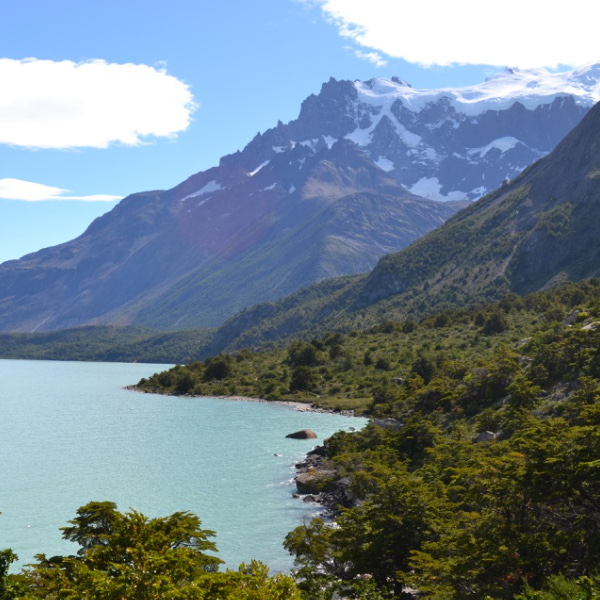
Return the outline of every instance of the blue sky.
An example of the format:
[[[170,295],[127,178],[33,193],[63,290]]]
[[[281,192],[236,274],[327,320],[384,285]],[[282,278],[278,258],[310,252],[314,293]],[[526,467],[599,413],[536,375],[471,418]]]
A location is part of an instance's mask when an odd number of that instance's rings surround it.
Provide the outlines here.
[[[582,0],[571,15],[548,13],[548,4],[532,0],[527,3],[505,0],[502,11],[484,11],[472,0],[423,0],[416,6],[403,0],[184,0],[104,0],[100,2],[30,0],[3,3],[0,28],[0,262],[79,236],[92,219],[113,207],[117,199],[137,191],[170,188],[192,174],[218,164],[219,157],[242,148],[258,132],[297,117],[301,101],[329,79],[364,79],[397,75],[418,88],[455,87],[477,83],[503,66],[566,68],[599,59],[593,45],[599,10],[591,0]],[[565,31],[575,31],[575,40],[568,40]]]

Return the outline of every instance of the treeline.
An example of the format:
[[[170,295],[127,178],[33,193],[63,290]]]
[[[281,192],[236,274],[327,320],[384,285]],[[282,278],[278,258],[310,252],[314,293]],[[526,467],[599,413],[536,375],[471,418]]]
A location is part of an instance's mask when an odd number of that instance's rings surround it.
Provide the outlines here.
[[[118,362],[141,362],[171,364],[179,362],[188,362],[200,356],[211,335],[210,330],[182,330],[171,332],[161,332],[133,327],[97,326],[99,327],[83,327],[52,332],[15,334],[11,333],[0,334],[0,358],[25,359]]]
[[[493,599],[600,599],[600,431],[600,280],[595,279],[524,297],[508,296],[498,303],[441,313],[420,321],[387,321],[367,331],[332,335],[264,353],[246,350],[175,368],[139,382],[140,389],[170,393],[254,395],[274,399],[301,399],[331,408],[354,408],[375,418],[362,432],[336,434],[326,442],[327,459],[335,468],[323,485],[346,488],[346,501],[332,527],[317,518],[288,534],[285,545],[296,558],[306,599],[332,597],[334,586],[348,581],[375,584],[379,596],[407,597],[417,592],[432,600]]]

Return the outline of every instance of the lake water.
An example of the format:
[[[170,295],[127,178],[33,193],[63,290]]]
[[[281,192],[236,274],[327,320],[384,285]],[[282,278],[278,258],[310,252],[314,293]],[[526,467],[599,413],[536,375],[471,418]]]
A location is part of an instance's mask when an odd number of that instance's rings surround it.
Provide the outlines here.
[[[122,512],[132,507],[150,517],[165,516],[176,511],[190,511],[200,516],[203,528],[215,530],[219,555],[231,569],[254,558],[265,562],[275,572],[292,568],[292,559],[281,546],[285,534],[314,513],[317,507],[292,498],[294,465],[313,446],[339,429],[361,428],[367,421],[337,415],[299,412],[282,405],[206,398],[180,398],[127,391],[123,387],[164,368],[159,365],[137,364],[0,360],[0,535],[0,549],[10,547],[19,555],[21,565],[31,561],[36,553],[71,554],[78,546],[61,539],[59,528],[75,517],[77,508],[92,500],[112,500]],[[319,440],[286,440],[286,434],[304,428],[315,430]]]

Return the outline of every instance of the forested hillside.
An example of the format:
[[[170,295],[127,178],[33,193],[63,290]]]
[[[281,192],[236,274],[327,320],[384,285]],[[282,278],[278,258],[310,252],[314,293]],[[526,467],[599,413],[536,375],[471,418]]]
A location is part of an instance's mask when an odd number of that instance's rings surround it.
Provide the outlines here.
[[[44,333],[0,333],[0,357],[4,359],[27,359],[114,362],[137,362],[170,364],[178,362],[189,362],[198,358],[211,336],[211,330],[181,330],[170,332],[164,332],[134,327],[97,326],[76,328]]]
[[[317,598],[326,582],[361,579],[374,580],[381,591],[400,597],[409,587],[437,600],[533,598],[596,598],[599,581],[592,579],[600,562],[600,382],[600,280],[596,279],[522,297],[511,295],[497,303],[441,313],[420,321],[386,322],[367,331],[336,334],[265,353],[243,350],[233,356],[223,355],[158,374],[137,384],[143,390],[173,393],[253,395],[275,399],[302,399],[333,410],[354,408],[375,418],[362,432],[337,434],[327,441],[325,462],[312,470],[313,484],[325,503],[338,503],[337,527],[332,528],[318,518],[289,533],[286,544],[307,577],[304,583],[309,598]],[[572,595],[549,591],[553,586]]]
[[[509,295],[499,302],[436,314],[420,321],[386,321],[369,330],[335,334],[266,352],[246,350],[171,369],[138,383],[139,390],[181,394],[232,394],[305,401],[334,410],[354,409],[374,417],[362,432],[338,433],[324,443],[324,457],[314,460],[303,478],[316,499],[335,511],[336,527],[317,517],[289,533],[284,545],[297,558],[299,581],[270,577],[258,562],[236,572],[215,573],[217,563],[203,553],[214,547],[194,516],[181,513],[162,519],[148,519],[135,511],[119,514],[110,502],[84,506],[62,535],[82,545],[77,557],[43,557],[25,574],[5,574],[14,557],[10,551],[0,552],[0,598],[7,599],[143,598],[263,600],[357,598],[372,600],[420,596],[438,600],[534,600],[595,599],[600,595],[600,330],[600,280],[594,279],[523,297]]]

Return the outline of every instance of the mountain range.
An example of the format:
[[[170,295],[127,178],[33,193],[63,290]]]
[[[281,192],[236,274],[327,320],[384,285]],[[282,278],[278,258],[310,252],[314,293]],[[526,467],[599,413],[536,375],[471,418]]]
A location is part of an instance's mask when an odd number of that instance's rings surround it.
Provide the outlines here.
[[[381,257],[404,248],[451,217],[458,209],[504,183],[502,194],[528,195],[512,181],[522,168],[551,151],[600,98],[600,63],[566,73],[508,70],[468,89],[415,90],[397,78],[357,82],[331,80],[302,103],[298,119],[257,135],[243,150],[222,158],[218,166],[198,173],[171,190],[144,192],[128,196],[111,211],[93,222],[79,238],[0,265],[0,330],[30,332],[99,324],[134,325],[163,329],[215,326],[239,311],[260,302],[276,300],[310,284],[333,277],[369,271]],[[406,275],[397,282],[384,276],[392,257],[379,263],[369,283],[353,302],[366,305],[408,285]],[[451,253],[451,240],[443,239],[438,252]],[[520,271],[542,277],[528,262]],[[430,267],[425,264],[418,277],[424,277]],[[460,215],[471,215],[478,202]],[[378,276],[389,283],[374,286]]]
[[[403,250],[383,257],[372,271],[364,275],[332,280],[311,286],[275,303],[264,303],[238,315],[219,328],[206,354],[278,340],[293,335],[308,336],[320,331],[346,330],[378,323],[387,319],[398,319],[424,315],[477,302],[491,301],[511,293],[522,294],[549,288],[569,280],[573,281],[600,276],[600,104],[597,104],[551,153],[528,168],[518,177],[459,212],[441,226]]]

